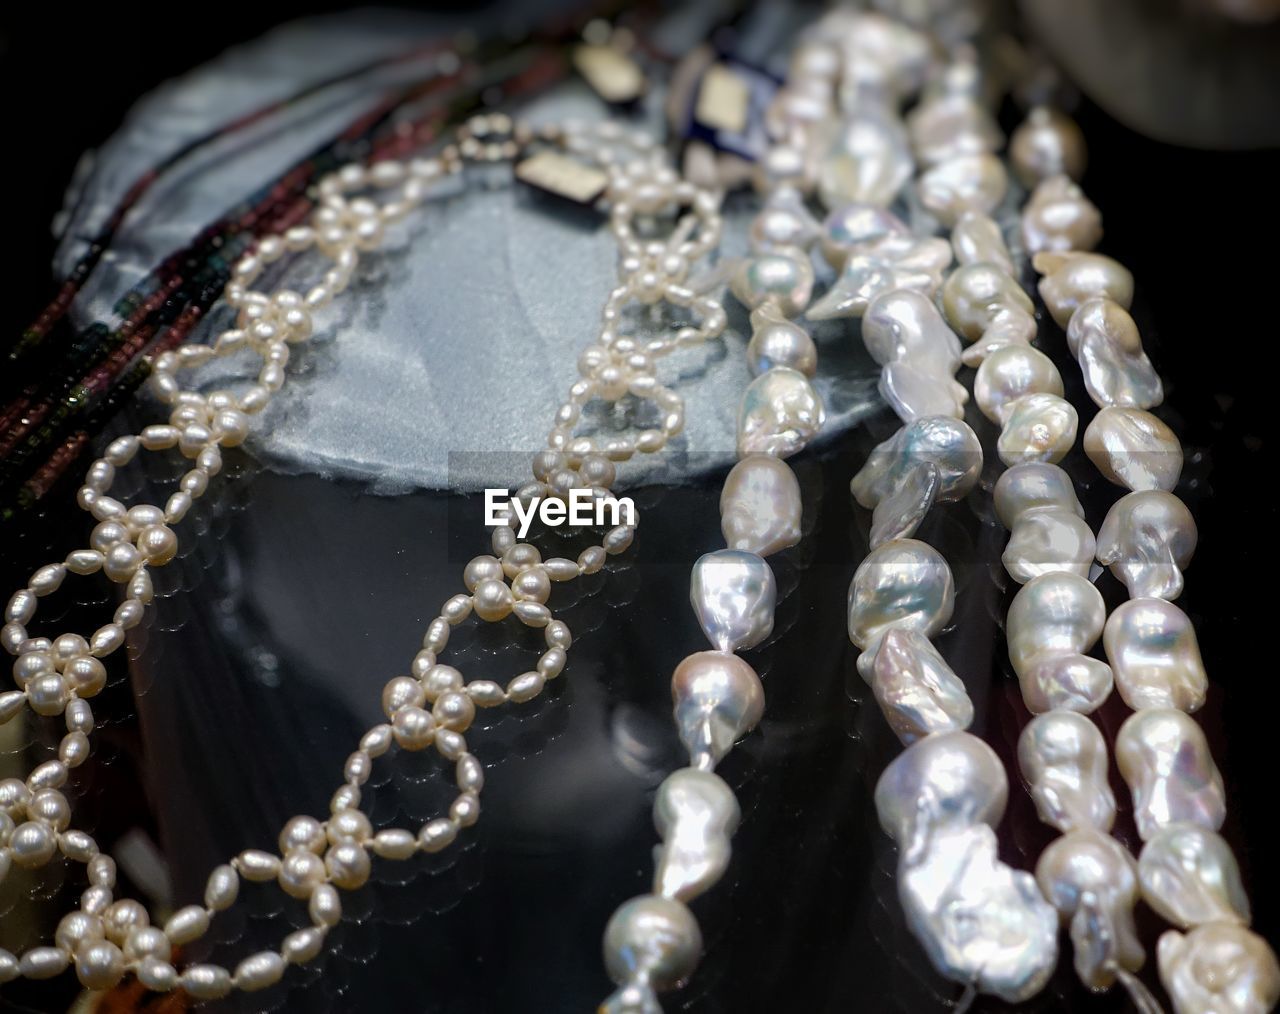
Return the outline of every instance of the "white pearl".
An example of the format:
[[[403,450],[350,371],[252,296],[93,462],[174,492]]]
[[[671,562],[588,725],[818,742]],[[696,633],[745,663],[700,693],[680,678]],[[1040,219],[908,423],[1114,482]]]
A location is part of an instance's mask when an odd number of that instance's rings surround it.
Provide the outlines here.
[[[748,365],[754,375],[758,376],[776,367],[788,367],[811,377],[817,372],[817,351],[812,339],[803,328],[785,319],[772,300],[754,310],[751,315],[752,335],[747,351]]]
[[[1190,562],[1196,546],[1198,535],[1194,519],[1182,501],[1171,493],[1156,490],[1129,493],[1113,505],[1098,532],[1097,561],[1111,570],[1127,587],[1132,598],[1152,597],[1173,600],[1181,594],[1184,581],[1182,571]]]
[[[1122,265],[1113,259],[1096,253],[1078,252],[1059,253],[1046,251],[1035,255],[1032,262],[1035,270],[1042,275],[1038,289],[1054,320],[1063,328],[1067,328],[1072,315],[1082,303],[1095,298],[1108,299],[1126,309],[1132,302],[1134,280],[1132,274]]]
[[[721,528],[728,547],[765,557],[796,544],[800,541],[802,504],[799,484],[792,470],[785,462],[766,454],[749,454],[736,464],[725,480],[720,499]]]
[[[1002,462],[1010,466],[1027,461],[1044,461],[1055,463],[1063,459],[1074,444],[1078,426],[1078,415],[1073,405],[1057,395],[1046,393],[1027,394],[1011,404],[997,443],[998,454]]]
[[[1154,415],[1139,408],[1107,407],[1098,412],[1085,431],[1083,445],[1085,452],[1106,479],[1134,491],[1156,489],[1171,491],[1177,484],[1183,464],[1183,451],[1177,437],[1169,427]]]
[[[768,302],[776,305],[782,314],[789,317],[800,313],[808,303],[812,292],[814,273],[807,254],[800,249],[767,252],[745,259],[734,274],[731,283],[731,289],[735,297],[752,311]]]
[[[1068,345],[1079,361],[1086,389],[1094,402],[1103,408],[1115,406],[1146,409],[1160,404],[1163,399],[1163,385],[1144,351],[1138,329],[1125,308],[1110,299],[1091,298],[1082,302],[1072,315],[1067,328]]]
[[[1101,214],[1080,188],[1066,175],[1058,175],[1047,179],[1037,185],[1023,209],[1021,219],[1022,235],[1027,252],[1034,254],[1044,251],[1064,252],[1071,251],[1088,251],[1095,247],[1103,235]]]
[[[1118,690],[1126,704],[1134,710],[1149,708],[1173,708],[1190,713],[1199,709],[1206,699],[1207,679],[1194,628],[1189,619],[1177,606],[1160,598],[1138,598],[1120,605],[1108,619],[1103,638],[1107,656],[1113,670]]]
[[[977,371],[974,382],[975,399],[984,416],[994,423],[1003,423],[1013,410],[1014,402],[1029,394],[1049,394],[1061,397],[1063,393],[1062,379],[1055,365],[1047,356],[1030,346],[1008,345],[994,350],[986,356]]]
[[[971,210],[963,213],[952,228],[951,242],[956,259],[962,265],[981,263],[993,264],[1009,275],[1015,275],[1015,268],[999,225],[989,215]]]
[[[1249,902],[1242,883],[1237,862],[1225,840],[1213,831],[1191,824],[1175,824],[1156,833],[1143,848],[1137,865],[1145,901],[1162,917],[1182,929],[1213,922],[1248,924],[1251,917]]]
[[[1095,644],[1104,626],[1106,611],[1102,596],[1087,579],[1070,572],[1050,572],[1035,578],[1023,586],[1009,607],[1006,629],[1010,660],[1019,679],[1024,701],[1034,715],[1060,707],[1088,714],[1103,704],[1113,685],[1109,666],[1084,654]]]
[[[1047,846],[1036,865],[1036,879],[1043,893],[1070,925],[1075,952],[1075,968],[1083,983],[1096,991],[1109,988],[1115,981],[1117,967],[1136,972],[1146,960],[1132,916],[1139,894],[1134,860],[1123,846],[1109,835],[1092,829],[1082,829],[1067,833]]]
[[[1015,173],[1024,186],[1030,188],[1050,177],[1064,175],[1074,179],[1080,179],[1086,165],[1087,155],[1083,134],[1077,124],[1069,117],[1051,107],[1039,106],[1032,109],[1011,136],[1009,146],[1009,157]]]
[[[1090,828],[1106,832],[1113,826],[1116,810],[1115,799],[1108,782],[1108,757],[1106,743],[1096,725],[1087,717],[1069,710],[1052,710],[1034,717],[1024,728],[1018,739],[1017,756],[1019,769],[1027,782],[1040,819],[1061,832]]]
[[[818,191],[823,203],[830,211],[851,203],[868,204],[883,208],[889,206],[912,175],[913,163],[905,130],[897,120],[887,114],[869,108],[857,115],[844,121],[834,134],[818,165]]]
[[[754,728],[763,714],[764,696],[759,677],[747,662],[736,656],[716,651],[705,651],[688,656],[677,667],[672,677],[672,691],[677,729],[694,765],[709,771],[725,755],[735,742]]]
[[[952,615],[955,593],[951,572],[944,558],[928,544],[916,540],[904,539],[887,543],[869,552],[855,572],[848,594],[848,631],[851,642],[863,650],[857,664],[865,679],[871,674],[881,639],[889,629],[905,629],[931,636],[944,627]]]
[[[731,853],[730,838],[740,819],[740,810],[731,788],[714,773],[693,768],[681,768],[669,775],[659,787],[654,804],[654,822],[662,843],[655,850],[654,894],[686,902],[706,891],[720,879],[728,865]]]
[[[799,452],[819,431],[826,418],[822,400],[803,373],[789,368],[774,368],[756,378],[747,388],[739,408],[737,426],[737,448],[739,457],[754,453],[766,453],[785,458]]]
[[[922,173],[917,183],[921,204],[947,227],[954,225],[961,215],[968,210],[988,214],[1000,204],[1007,190],[1008,182],[1007,174],[1000,159],[988,153],[957,156],[936,165]]]
[[[1171,930],[1160,936],[1157,953],[1161,981],[1172,1000],[1176,1014],[1266,1014],[1280,1002],[1280,964],[1266,940],[1242,927],[1227,923],[1211,923],[1184,934]]]
[[[1225,797],[1221,776],[1212,758],[1203,732],[1193,719],[1175,709],[1148,709],[1134,714],[1122,725],[1117,737],[1115,750],[1117,765],[1133,796],[1134,814],[1139,833],[1145,841],[1162,829],[1178,822],[1188,822],[1217,831],[1225,818]]]
[[[914,631],[902,629],[889,629],[881,640],[870,681],[877,701],[890,726],[907,746],[924,736],[969,728],[973,718],[973,705],[963,684],[926,637]]]

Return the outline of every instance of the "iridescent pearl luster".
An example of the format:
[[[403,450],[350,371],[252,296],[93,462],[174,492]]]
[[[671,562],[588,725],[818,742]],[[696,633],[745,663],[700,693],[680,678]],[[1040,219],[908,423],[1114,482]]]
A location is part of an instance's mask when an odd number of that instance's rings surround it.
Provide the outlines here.
[[[737,463],[726,478],[720,500],[721,526],[728,547],[763,557],[794,545],[800,540],[802,504],[799,483],[791,469],[785,462],[767,454],[750,454]]]
[[[673,899],[644,895],[626,902],[616,910],[605,929],[603,951],[608,974],[622,988],[605,1002],[601,1009],[620,1014],[631,1011],[659,1009],[652,990],[672,989],[693,972],[702,951],[701,935],[695,918],[683,904]],[[629,990],[634,994],[634,1005],[627,1003]],[[647,1001],[654,1006],[641,1006]]]
[[[1085,655],[1101,635],[1106,615],[1105,605],[1099,591],[1086,579],[1074,573],[1052,571],[1027,582],[1015,597],[1008,611],[1006,631],[1010,660],[1019,679],[1024,701],[1034,715],[1060,707],[1088,714],[1104,703],[1112,688],[1112,675],[1107,664]]]
[[[753,310],[768,302],[773,302],[787,317],[796,315],[808,304],[814,281],[814,272],[808,256],[804,251],[797,248],[765,252],[744,259],[732,277],[731,288],[734,296],[748,308]]]
[[[999,205],[1007,190],[1008,182],[1007,173],[1000,159],[988,153],[957,156],[934,166],[922,173],[917,183],[921,204],[949,228],[967,211],[990,213]]]
[[[677,667],[671,678],[675,721],[680,737],[696,767],[709,771],[725,755],[735,742],[756,726],[763,714],[764,694],[760,679],[750,665],[737,656],[717,651],[705,651],[688,656]]]
[[[951,242],[957,261],[963,265],[982,263],[992,264],[1011,275],[1015,274],[1015,268],[999,225],[988,215],[975,211],[965,211],[951,230]]]
[[[1085,453],[1106,479],[1131,491],[1154,490],[1172,491],[1177,484],[1183,465],[1183,451],[1177,436],[1163,421],[1145,410],[1126,407],[1107,407],[1100,410],[1085,430],[1083,441]]]
[[[819,165],[818,192],[828,210],[853,202],[887,207],[910,178],[914,166],[905,129],[887,112],[865,106],[857,115],[847,120],[834,130]]]
[[[1033,267],[1042,277],[1037,287],[1054,320],[1063,328],[1067,328],[1072,315],[1081,304],[1093,298],[1106,298],[1126,309],[1132,302],[1134,279],[1129,270],[1113,259],[1096,253],[1080,252],[1059,253],[1046,251],[1033,256]]]
[[[1174,604],[1159,598],[1137,598],[1124,603],[1112,612],[1104,628],[1103,643],[1121,698],[1131,709],[1174,708],[1189,713],[1198,710],[1205,701],[1208,682],[1194,628],[1186,614]]]
[[[900,429],[872,450],[863,466],[851,480],[850,489],[859,504],[870,509],[893,493],[910,474],[927,465],[935,467],[939,475],[938,499],[945,501],[960,499],[969,492],[977,481],[982,465],[981,445],[971,428],[962,421],[944,416],[918,418]]]
[[[908,745],[925,736],[937,733],[967,729],[973,720],[973,705],[963,684],[926,637],[914,631],[892,628],[884,635],[875,658],[871,681],[874,694],[888,723],[903,743]]]
[[[1094,534],[1085,521],[1070,478],[1061,468],[1049,463],[1030,462],[1012,466],[998,479],[994,493],[996,511],[1001,523],[1012,533],[1001,559],[1010,576],[1022,583],[1049,572],[1068,571],[1087,578],[1096,550]]]
[[[1147,841],[1162,829],[1176,823],[1188,822],[1217,831],[1225,818],[1225,798],[1221,776],[1212,758],[1203,732],[1193,719],[1176,709],[1149,709],[1135,713],[1122,725],[1117,737],[1115,751],[1117,765],[1132,794],[1135,820],[1141,837]]]
[[[1051,359],[1031,346],[1008,345],[991,351],[979,366],[974,381],[975,399],[984,416],[993,422],[1003,423],[1013,410],[1015,401],[1030,394],[1050,394],[1061,397],[1064,389],[1061,376]]]
[[[1021,226],[1025,247],[1032,254],[1047,251],[1087,251],[1096,246],[1103,233],[1100,212],[1069,177],[1060,175],[1045,180],[1036,187],[1022,213]]]
[[[1102,734],[1089,718],[1072,711],[1054,710],[1034,717],[1024,728],[1019,738],[1017,753],[1019,769],[1026,780],[1041,821],[1063,832],[1087,828],[1107,832],[1113,824],[1116,810],[1115,798],[1108,783],[1108,754]]]
[[[1132,598],[1156,597],[1172,600],[1180,596],[1184,583],[1182,571],[1187,567],[1194,553],[1198,536],[1194,519],[1182,501],[1170,493],[1157,490],[1129,493],[1112,506],[1098,532],[1097,560],[1112,571],[1127,587]]]
[[[1280,1000],[1280,963],[1264,939],[1242,927],[1228,923],[1212,923],[1198,927],[1185,935],[1174,930],[1165,932],[1158,941],[1157,955],[1161,981],[1173,1002],[1175,1014],[1269,1014]]]
[[[1072,119],[1058,111],[1044,106],[1039,106],[1032,109],[1011,136],[1009,146],[1009,155],[1015,174],[1024,186],[1031,188],[1041,181],[1060,174],[1079,180],[1083,172],[1088,158],[1083,134]]]
[[[913,290],[894,290],[876,297],[868,307],[862,324],[862,339],[873,359],[883,367],[878,384],[881,394],[905,423],[923,416],[946,415],[961,419],[968,396],[966,389],[953,378],[961,362],[959,341],[929,298]]]
[[[784,367],[796,370],[808,377],[815,376],[817,365],[817,351],[812,339],[804,328],[789,321],[782,315],[774,302],[770,300],[751,313],[752,336],[747,349],[748,365],[754,375],[759,376],[776,367]]]
[[[916,631],[928,637],[942,629],[950,618],[954,607],[954,585],[950,569],[941,554],[925,543],[908,538],[887,543],[869,552],[855,572],[848,595],[848,629],[851,642],[864,650],[858,661],[858,669],[866,679],[872,672],[876,651],[885,632],[894,628]]]
[[[802,372],[792,369],[779,367],[770,370],[755,379],[745,391],[738,415],[738,452],[740,456],[761,452],[785,458],[799,452],[817,433],[825,420],[825,411],[821,398]]]
[[[1057,958],[1057,915],[1040,894],[1030,874],[1013,870],[999,861],[994,826],[1004,811],[1008,786],[1002,765],[986,743],[964,732],[944,732],[918,740],[890,764],[876,785],[875,802],[882,826],[900,846],[899,892],[910,927],[942,975],[1015,1003],[1041,990],[1051,973]]]
[[[1086,389],[1093,401],[1102,408],[1116,406],[1121,407],[1150,408],[1161,403],[1163,396],[1162,384],[1145,352],[1135,323],[1124,307],[1110,299],[1093,298],[1083,301],[1071,316],[1067,329],[1068,346],[1079,362]]]
[[[1127,850],[1108,834],[1087,828],[1066,833],[1046,847],[1036,866],[1036,879],[1043,893],[1068,923],[1074,947],[1075,967],[1080,979],[1093,990],[1107,989],[1115,982],[1117,966],[1134,972],[1141,967],[1146,955],[1139,941],[1133,919],[1133,911],[1139,896],[1135,864]]]
[[[758,554],[735,549],[725,549],[702,555],[694,564],[690,585],[690,600],[697,618],[710,642],[721,651],[740,651],[757,646],[772,633],[776,593],[776,584],[772,569]]]
[[[997,452],[1002,462],[1010,466],[1029,461],[1043,461],[1055,463],[1063,459],[1074,444],[1078,427],[1078,415],[1071,403],[1054,394],[1046,393],[1027,394],[1012,404],[1004,422],[997,444]]]
[[[1145,901],[1163,918],[1183,929],[1211,922],[1250,924],[1251,912],[1236,860],[1225,840],[1215,832],[1193,824],[1175,824],[1157,832],[1145,845],[1139,857],[1138,870]]]
[[[720,879],[728,865],[731,853],[730,839],[740,820],[740,808],[732,790],[717,774],[695,768],[682,768],[670,774],[659,787],[654,803],[654,821],[662,843],[655,850],[655,876],[653,890],[656,895],[686,902],[706,891]]]
[[[1036,323],[1033,315],[1034,303],[1011,276],[1000,265],[989,263],[972,263],[960,267],[949,276],[942,287],[942,307],[947,320],[963,338],[976,344],[961,357],[967,364],[975,366],[994,349],[1011,344],[1028,345],[1036,334]]]
[[[878,206],[861,203],[849,203],[832,210],[822,224],[819,239],[819,245],[824,257],[833,268],[839,270],[853,253],[869,253],[890,237],[909,239],[912,231],[898,217]]]

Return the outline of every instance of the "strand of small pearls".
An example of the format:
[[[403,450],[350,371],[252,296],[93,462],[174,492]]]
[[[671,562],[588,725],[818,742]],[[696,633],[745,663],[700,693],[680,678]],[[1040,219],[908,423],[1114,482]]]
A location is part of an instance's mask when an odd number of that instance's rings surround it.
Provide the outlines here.
[[[1100,631],[1119,695],[1135,713],[1121,726],[1115,745],[1117,766],[1131,791],[1139,834],[1145,843],[1135,867],[1131,856],[1107,865],[1087,846],[1047,850],[1036,871],[1046,889],[1056,887],[1061,908],[1076,908],[1089,918],[1086,890],[1110,916],[1116,908],[1131,909],[1138,896],[1176,928],[1165,932],[1156,945],[1160,978],[1178,1013],[1269,1011],[1280,1001],[1280,964],[1267,942],[1247,928],[1251,915],[1236,859],[1218,831],[1225,817],[1224,785],[1200,726],[1188,717],[1205,703],[1207,679],[1192,622],[1175,604],[1198,537],[1191,513],[1173,493],[1182,469],[1183,451],[1175,433],[1148,410],[1163,402],[1163,388],[1128,311],[1134,287],[1131,273],[1113,259],[1091,252],[1102,234],[1100,214],[1072,179],[1084,165],[1079,129],[1061,113],[1041,107],[1032,111],[1014,139],[1015,166],[1035,188],[1021,216],[1021,231],[1040,277],[1039,290],[1052,316],[1066,331],[1069,348],[1079,363],[1086,390],[1100,410],[1084,432],[1084,450],[1105,479],[1130,491],[1112,506],[1098,532],[1095,557],[1127,587],[1131,598],[1107,618],[1100,595],[1090,608],[1091,644]],[[1101,765],[1100,779],[1105,789],[1105,747],[1099,740],[1082,753],[1083,766]],[[1125,921],[1118,923],[1115,947],[1142,955]],[[1112,873],[1106,884],[1093,882],[1087,863]]]
[[[172,529],[221,468],[221,447],[241,444],[250,420],[285,383],[289,347],[311,335],[312,314],[348,286],[361,254],[378,249],[391,225],[424,201],[433,182],[461,173],[465,161],[506,162],[536,142],[558,145],[608,168],[611,230],[620,248],[619,284],[606,298],[598,340],[578,360],[581,373],[533,465],[535,479],[518,496],[550,496],[584,483],[604,495],[615,479],[615,462],[658,450],[683,426],[683,401],[656,381],[655,359],[721,334],[726,320],[720,303],[683,285],[691,266],[716,248],[721,228],[718,196],[692,186],[664,164],[654,141],[608,124],[532,130],[498,113],[472,118],[437,158],[346,167],[319,184],[321,201],[309,225],[267,238],[237,264],[224,298],[238,310],[237,323],[208,346],[193,346],[157,357],[152,390],[172,409],[169,422],[114,441],[90,470],[78,502],[98,520],[88,548],[38,570],[7,605],[1,643],[14,656],[18,689],[0,697],[0,718],[11,720],[28,704],[38,715],[65,715],[68,730],[57,759],[38,766],[26,779],[0,781],[0,876],[14,863],[34,870],[61,854],[86,866],[89,883],[77,909],[62,918],[51,946],[34,947],[20,956],[0,951],[0,980],[55,977],[72,963],[86,988],[107,989],[131,971],[151,990],[183,989],[197,1000],[262,989],[279,981],[288,965],[314,959],[342,912],[339,890],[355,890],[367,881],[373,857],[396,860],[444,849],[477,820],[485,773],[463,736],[479,708],[529,701],[563,670],[572,638],[546,604],[552,583],[599,571],[608,556],[626,550],[633,528],[618,525],[576,559],[542,559],[535,546],[517,542],[510,515],[491,535],[493,554],[474,558],[463,571],[467,593],[451,597],[431,623],[407,676],[393,678],[383,690],[385,721],[369,730],[346,762],[326,820],[300,815],[284,824],[276,853],[250,848],[211,872],[202,903],[181,908],[160,928],[137,901],[114,898],[116,866],[87,833],[70,828],[71,806],[60,789],[88,753],[94,719],[87,699],[101,690],[107,676],[100,659],[118,649],[153,597],[149,570],[173,560],[178,540]],[[279,948],[249,955],[232,970],[213,964],[172,965],[171,948],[199,940],[215,915],[236,903],[241,882],[271,882],[307,905],[312,926],[287,934]],[[374,761],[394,747],[417,751],[433,746],[453,767],[458,794],[447,812],[418,829],[374,829],[358,805]],[[524,625],[543,629],[547,647],[535,668],[502,685],[486,679],[465,682],[459,670],[438,661],[453,628],[471,614],[492,623],[514,614]],[[126,587],[127,597],[111,622],[89,637],[28,638],[38,599],[54,592],[68,575],[100,572]],[[114,473],[142,451],[174,449],[195,462],[165,506],[126,506],[108,495]],[[602,441],[573,432],[583,404],[596,397],[614,402],[628,394],[654,401],[663,412],[660,427]],[[224,390],[205,395],[180,387],[176,372],[240,350],[253,350],[263,361],[257,381],[240,396]],[[305,296],[286,291],[268,295],[250,289],[269,263],[314,248],[334,264]],[[693,313],[701,322],[642,343],[623,333],[625,309],[662,303]],[[635,225],[689,206],[665,241],[639,239]],[[395,191],[382,205],[363,192],[370,187]]]
[[[777,581],[765,558],[800,541],[802,505],[798,480],[784,459],[798,453],[818,432],[825,418],[822,401],[808,379],[816,372],[817,354],[810,334],[789,319],[803,312],[812,293],[814,274],[808,251],[817,235],[803,204],[793,146],[777,145],[766,158],[792,168],[768,174],[760,183],[766,205],[751,224],[752,253],[737,264],[730,283],[734,294],[750,312],[753,331],[747,359],[754,378],[743,396],[738,415],[738,461],[725,480],[720,501],[721,525],[727,548],[705,554],[694,563],[690,585],[690,603],[713,649],[692,654],[680,662],[671,678],[675,723],[691,764],[672,772],[657,789],[653,813],[661,843],[656,850],[652,891],[621,903],[604,930],[603,949],[606,968],[618,987],[598,1009],[613,1014],[660,1011],[657,992],[672,989],[693,974],[702,952],[701,931],[687,903],[713,887],[726,872],[741,811],[731,787],[714,772],[717,764],[762,718],[765,696],[759,675],[738,653],[760,645],[773,631]],[[833,81],[800,61],[793,69],[793,86],[829,88]]]

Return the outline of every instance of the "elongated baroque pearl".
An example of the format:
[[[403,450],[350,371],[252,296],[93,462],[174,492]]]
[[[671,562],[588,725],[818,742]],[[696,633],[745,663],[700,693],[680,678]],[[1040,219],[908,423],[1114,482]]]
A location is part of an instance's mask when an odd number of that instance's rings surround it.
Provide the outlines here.
[[[1100,410],[1085,430],[1083,441],[1085,453],[1106,479],[1131,491],[1154,490],[1172,491],[1177,484],[1183,465],[1183,451],[1177,436],[1162,420],[1142,409],[1126,407],[1107,407]]]
[[[989,111],[969,94],[945,89],[937,94],[926,97],[907,116],[906,123],[913,150],[924,165],[936,165],[959,157],[983,154],[999,150],[1004,140],[1002,132]]]
[[[941,554],[927,544],[916,540],[904,539],[885,544],[871,551],[855,571],[848,595],[848,630],[851,641],[864,651],[858,660],[859,671],[867,679],[873,671],[874,659],[884,633],[894,628],[916,631],[928,637],[942,629],[950,618],[954,607],[954,584],[950,569]]]
[[[971,210],[962,214],[952,229],[951,242],[956,259],[961,264],[990,263],[1011,275],[1015,274],[1015,268],[999,225],[989,215]]]
[[[1221,776],[1212,758],[1203,732],[1193,719],[1176,709],[1149,709],[1134,713],[1122,726],[1117,736],[1115,752],[1117,765],[1132,794],[1135,820],[1141,837],[1147,841],[1162,829],[1177,823],[1188,822],[1217,831],[1225,818],[1225,798]]]
[[[739,461],[730,472],[723,486],[720,502],[722,532],[729,547],[764,557],[797,544],[800,538],[802,504],[799,484],[790,467],[780,459],[766,454],[751,454]]]
[[[1148,708],[1173,708],[1190,713],[1199,709],[1205,701],[1208,683],[1194,628],[1186,614],[1174,604],[1159,598],[1137,598],[1122,604],[1108,618],[1103,636],[1104,646],[1121,697],[1133,711]]]
[[[1127,587],[1132,598],[1156,597],[1172,600],[1180,596],[1184,583],[1182,571],[1187,567],[1194,553],[1198,535],[1194,519],[1182,501],[1172,494],[1158,490],[1129,493],[1114,504],[1099,530],[1097,560],[1112,571]]]
[[[1061,468],[1049,463],[1028,462],[1010,467],[997,482],[994,493],[997,516],[1012,535],[1001,558],[1006,570],[1018,582],[1025,583],[1040,575],[1064,570],[1087,578],[1096,550],[1096,542],[1092,531],[1086,523],[1071,480]]]
[[[1138,871],[1145,901],[1162,917],[1182,929],[1213,922],[1249,924],[1251,918],[1250,905],[1241,880],[1238,864],[1225,840],[1214,831],[1192,824],[1174,824],[1157,832],[1145,845],[1139,858]]]
[[[967,729],[973,720],[973,706],[964,685],[925,636],[912,630],[891,629],[884,635],[875,658],[871,682],[876,699],[890,726],[904,744],[908,745],[925,736],[937,733]]]
[[[804,374],[794,369],[778,367],[770,370],[756,378],[745,391],[738,415],[738,452],[740,456],[756,453],[768,453],[785,459],[799,452],[817,434],[825,420],[825,410],[821,399]]]
[[[1070,252],[1062,253],[1045,251],[1033,256],[1033,268],[1042,275],[1038,289],[1052,317],[1062,328],[1067,328],[1072,315],[1081,304],[1092,298],[1106,298],[1126,308],[1132,303],[1134,279],[1131,273],[1117,261],[1100,254],[1084,252]]]
[[[1093,990],[1108,989],[1115,981],[1117,967],[1136,972],[1146,959],[1138,938],[1132,914],[1139,894],[1134,860],[1123,846],[1106,833],[1090,829],[1071,831],[1051,843],[1043,852],[1036,866],[1036,879],[1043,893],[1068,923],[1074,951],[1076,971],[1082,981]]]
[[[712,644],[721,651],[740,651],[757,646],[772,633],[776,593],[776,584],[772,569],[758,554],[735,549],[725,549],[702,555],[694,564],[690,585],[690,600],[695,614]]]
[[[1017,752],[1019,768],[1027,783],[1041,821],[1063,832],[1081,829],[1110,830],[1115,818],[1116,803],[1108,782],[1108,754],[1102,734],[1089,718],[1072,711],[1054,710],[1035,716],[1024,728],[1019,738]]]
[[[1060,708],[1087,714],[1097,709],[1110,693],[1113,682],[1109,666],[1084,654],[1095,644],[1102,631],[1106,615],[1105,605],[1099,591],[1085,578],[1070,572],[1051,572],[1030,580],[1017,594],[1009,608],[1006,629],[1010,660],[1018,676],[1025,705],[1035,714]]]
[[[1103,236],[1101,215],[1098,209],[1068,176],[1058,175],[1047,179],[1037,185],[1022,212],[1021,227],[1026,248],[1032,255],[1044,251],[1064,252],[1092,250]]]
[[[1101,407],[1124,407],[1149,408],[1160,404],[1163,399],[1162,382],[1144,351],[1138,330],[1127,310],[1118,303],[1106,298],[1093,298],[1083,301],[1071,316],[1067,329],[1068,344],[1080,364],[1085,386],[1092,400]]]
[[[1159,939],[1157,953],[1161,981],[1173,1002],[1175,1014],[1269,1014],[1280,1000],[1280,964],[1265,939],[1242,927],[1228,923],[1212,923],[1194,929],[1185,935],[1174,930],[1167,931]]]
[[[675,723],[694,766],[708,771],[730,750],[735,742],[756,726],[763,714],[764,694],[760,679],[750,665],[735,655],[714,651],[705,651],[688,656],[677,667],[672,678]]]
[[[717,774],[695,768],[682,768],[670,774],[659,787],[654,804],[654,821],[662,843],[655,848],[654,894],[686,902],[706,891],[720,879],[728,865],[731,853],[731,837],[740,821],[740,808],[732,790]]]
[[[867,308],[862,327],[863,341],[874,359],[883,366],[878,386],[883,397],[905,423],[924,416],[945,415],[961,418],[968,396],[965,387],[953,378],[960,365],[960,343],[930,299],[913,290],[893,290],[877,297]]]

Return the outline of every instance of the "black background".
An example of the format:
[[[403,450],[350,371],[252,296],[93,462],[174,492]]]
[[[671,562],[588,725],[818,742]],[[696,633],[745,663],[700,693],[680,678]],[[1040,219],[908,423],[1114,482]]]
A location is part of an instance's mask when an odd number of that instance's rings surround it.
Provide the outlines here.
[[[1201,153],[1153,142],[1118,124],[1087,100],[1077,115],[1091,146],[1086,189],[1105,214],[1105,251],[1131,267],[1138,281],[1138,317],[1168,393],[1168,409],[1189,451],[1203,453],[1196,507],[1201,536],[1184,603],[1199,619],[1200,642],[1215,690],[1217,738],[1229,740],[1228,787],[1231,839],[1241,857],[1255,911],[1255,927],[1273,942],[1280,936],[1280,877],[1275,860],[1276,743],[1280,735],[1280,673],[1276,664],[1280,581],[1276,548],[1280,528],[1276,502],[1277,332],[1276,196],[1280,165],[1276,153]],[[0,55],[0,95],[4,95],[6,277],[0,300],[0,326],[13,337],[29,322],[50,293],[51,222],[79,154],[108,137],[136,96],[227,47],[292,16],[329,8],[329,4],[168,5],[8,5]],[[848,1002],[857,993],[809,988],[823,970],[796,959],[809,986],[795,984],[796,1010]],[[830,921],[812,920],[813,950],[829,950],[817,937],[835,931]],[[0,1000],[44,1006],[34,995],[9,993]],[[530,1010],[566,1010],[545,994]],[[741,931],[767,934],[769,929],[740,916]],[[736,904],[750,906],[753,900],[739,889]],[[1083,1009],[1120,1009],[1114,1001]],[[803,929],[790,947],[804,949]],[[754,1009],[744,993],[738,1009]],[[761,883],[771,880],[765,857]],[[847,969],[831,980],[848,983]],[[598,971],[583,969],[589,985]],[[352,1001],[351,1009],[377,1009]],[[848,468],[837,458],[833,472]]]

